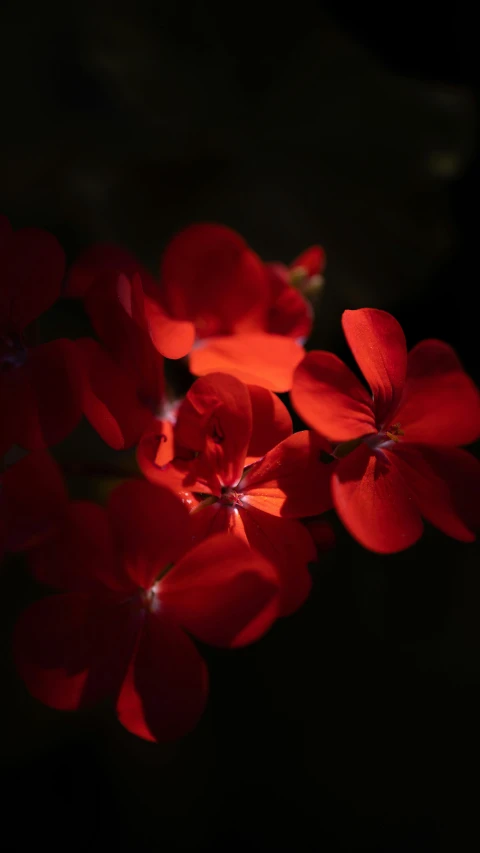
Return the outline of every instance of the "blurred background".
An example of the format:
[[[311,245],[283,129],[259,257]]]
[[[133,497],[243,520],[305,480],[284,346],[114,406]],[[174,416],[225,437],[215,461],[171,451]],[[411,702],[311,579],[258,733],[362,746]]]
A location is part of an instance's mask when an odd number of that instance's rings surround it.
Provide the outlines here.
[[[478,107],[478,35],[470,15],[457,3],[443,17],[438,10],[368,9],[299,0],[285,12],[247,2],[227,10],[221,3],[167,4],[152,1],[21,4],[4,0],[0,12],[0,209],[16,227],[35,225],[52,230],[72,259],[91,242],[105,239],[124,244],[156,272],[161,251],[176,230],[194,221],[219,221],[237,229],[265,260],[289,261],[313,242],[324,245],[329,263],[310,348],[328,348],[349,361],[339,322],[343,309],[370,306],[388,309],[402,322],[410,347],[425,336],[449,340],[478,382],[478,337],[473,295],[477,285],[479,165],[476,143]],[[18,559],[4,565],[0,600],[2,633],[0,733],[3,785],[2,850],[26,850],[34,843],[52,851],[78,848],[180,851],[369,851],[373,853],[477,849],[480,745],[480,591],[478,546],[458,544],[430,528],[412,550],[385,559],[361,550],[334,520],[338,546],[317,566],[312,597],[297,615],[281,622],[257,646],[230,654],[204,649],[213,682],[209,709],[197,730],[178,744],[154,747],[123,732],[108,708],[75,716],[57,714],[34,703],[15,677],[10,659],[10,629],[26,603],[39,594]],[[84,424],[58,453],[112,458]],[[85,323],[80,307],[59,306],[48,322],[74,334]],[[100,489],[80,476],[72,486],[82,495]]]

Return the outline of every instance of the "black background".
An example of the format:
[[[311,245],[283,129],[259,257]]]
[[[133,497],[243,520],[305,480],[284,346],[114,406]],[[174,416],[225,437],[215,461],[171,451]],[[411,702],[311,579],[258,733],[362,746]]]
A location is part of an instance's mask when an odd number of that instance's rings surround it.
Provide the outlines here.
[[[393,311],[404,327],[410,346],[425,337],[443,338],[455,346],[467,370],[478,379],[475,292],[477,288],[479,167],[475,143],[478,99],[476,27],[462,5],[454,4],[445,15],[435,6],[423,10],[401,6],[350,10],[298,0],[284,12],[251,4],[106,3],[5,3],[0,14],[0,208],[16,227],[35,225],[52,229],[65,247],[69,260],[94,239],[122,242],[154,269],[162,248],[177,229],[193,221],[216,220],[237,228],[266,260],[290,260],[313,241],[324,244],[328,258],[326,284],[310,346],[330,349],[349,359],[339,324],[341,310],[369,305]],[[298,614],[280,623],[256,646],[230,654],[204,649],[213,680],[209,708],[197,730],[181,742],[163,747],[145,744],[122,730],[109,709],[69,716],[37,706],[18,682],[10,661],[10,633],[17,614],[38,592],[18,559],[4,566],[0,599],[3,649],[1,667],[2,849],[117,849],[177,851],[430,851],[478,848],[480,661],[478,548],[457,543],[430,528],[416,547],[387,559],[361,550],[334,520],[338,544],[316,570],[313,595]],[[52,320],[75,330],[80,308],[57,308]],[[86,431],[65,446],[72,449],[98,447]]]

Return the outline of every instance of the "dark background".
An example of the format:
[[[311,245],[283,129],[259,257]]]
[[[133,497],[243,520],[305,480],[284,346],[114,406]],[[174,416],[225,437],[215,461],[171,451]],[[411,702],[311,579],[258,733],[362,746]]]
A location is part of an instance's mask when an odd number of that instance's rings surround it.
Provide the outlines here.
[[[478,99],[476,26],[460,3],[447,10],[394,7],[338,11],[338,4],[295,0],[286,14],[274,5],[268,15],[255,5],[102,2],[60,5],[4,2],[0,14],[0,209],[18,227],[37,224],[55,232],[70,258],[95,239],[123,242],[155,270],[161,250],[175,231],[193,221],[216,220],[237,228],[266,260],[290,260],[313,241],[324,244],[329,262],[311,347],[329,348],[348,359],[339,324],[342,309],[369,306],[391,309],[404,326],[410,346],[430,335],[453,343],[469,372],[478,379],[475,292],[477,288],[479,167],[475,143]],[[0,601],[3,649],[1,666],[2,850],[117,849],[178,851],[404,851],[473,850],[479,845],[480,595],[478,547],[458,544],[430,528],[416,547],[387,559],[362,551],[334,521],[339,541],[316,570],[313,596],[298,614],[280,623],[256,646],[230,654],[204,649],[213,680],[209,709],[196,731],[178,744],[154,747],[128,735],[105,708],[90,714],[61,715],[37,705],[16,680],[10,660],[10,633],[17,614],[38,593],[19,559],[4,566]],[[66,450],[105,452],[83,428]],[[75,329],[77,308],[58,308],[54,318]]]

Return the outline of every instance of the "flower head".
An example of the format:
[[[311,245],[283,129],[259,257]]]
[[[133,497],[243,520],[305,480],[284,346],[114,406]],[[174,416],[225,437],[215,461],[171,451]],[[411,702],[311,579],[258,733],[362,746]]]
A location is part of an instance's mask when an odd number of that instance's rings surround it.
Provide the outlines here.
[[[332,476],[332,492],[335,507],[346,527],[366,547],[382,553],[399,551],[414,543],[422,533],[422,516],[449,535],[466,542],[474,538],[473,530],[478,523],[478,491],[480,484],[480,466],[476,459],[457,446],[473,442],[480,434],[480,405],[478,392],[450,346],[437,340],[425,340],[414,347],[408,355],[403,331],[397,321],[387,313],[373,308],[344,312],[343,328],[352,352],[371,390],[371,395],[340,359],[328,352],[310,352],[296,369],[291,396],[293,404],[306,423],[332,442],[331,450],[339,461]]]

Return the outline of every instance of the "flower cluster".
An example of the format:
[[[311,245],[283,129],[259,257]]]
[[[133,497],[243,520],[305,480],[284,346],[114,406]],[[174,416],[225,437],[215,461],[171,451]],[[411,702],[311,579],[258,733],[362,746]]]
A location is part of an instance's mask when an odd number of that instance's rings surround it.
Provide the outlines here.
[[[463,447],[480,435],[480,395],[449,345],[436,340],[421,341],[409,353],[399,322],[383,311],[369,308],[343,312],[343,330],[367,386],[333,353],[303,349],[312,329],[314,298],[323,284],[325,255],[318,245],[307,250],[290,265],[264,263],[237,233],[222,225],[198,224],[185,229],[166,246],[157,279],[126,251],[108,243],[90,246],[65,274],[64,253],[53,236],[37,228],[14,231],[3,217],[0,221],[0,455],[15,447],[23,449],[0,476],[0,552],[25,552],[33,576],[52,591],[23,612],[14,632],[15,665],[32,695],[55,709],[74,710],[111,698],[121,724],[142,738],[158,742],[182,736],[195,726],[208,700],[208,671],[194,641],[233,649],[256,641],[279,619],[300,608],[312,585],[311,567],[333,543],[332,530],[322,514],[333,508],[352,536],[364,547],[384,555],[410,547],[422,534],[423,518],[459,541],[472,541],[479,519],[480,464]],[[52,448],[70,434],[84,416],[105,443],[117,451],[135,448],[137,471],[110,492],[106,506],[72,498]],[[36,342],[36,319],[59,299],[81,300],[93,328],[91,337]],[[180,364],[191,377],[187,394],[176,395],[165,377],[165,361]],[[289,392],[292,407],[308,428],[294,433],[289,409],[277,394]]]

